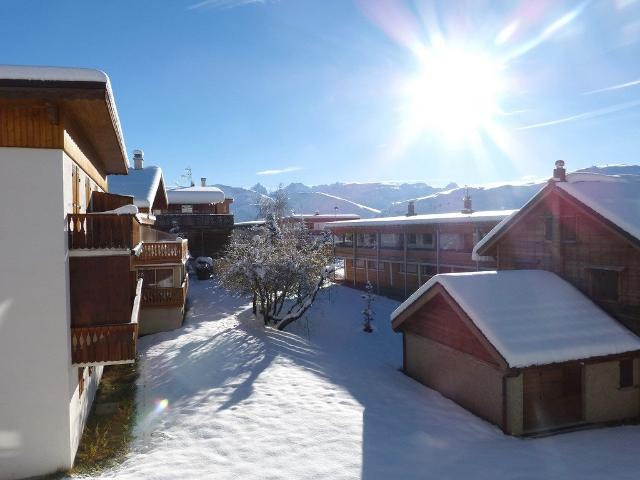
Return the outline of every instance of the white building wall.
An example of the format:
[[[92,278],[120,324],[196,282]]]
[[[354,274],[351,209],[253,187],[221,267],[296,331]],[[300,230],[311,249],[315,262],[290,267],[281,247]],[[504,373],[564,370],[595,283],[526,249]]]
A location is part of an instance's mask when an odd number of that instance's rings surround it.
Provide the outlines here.
[[[71,463],[69,413],[70,357],[68,270],[63,193],[63,152],[59,150],[12,148],[0,148],[0,206],[0,263],[2,270],[0,277],[0,397],[0,479],[18,478],[46,473],[59,468],[68,468]]]

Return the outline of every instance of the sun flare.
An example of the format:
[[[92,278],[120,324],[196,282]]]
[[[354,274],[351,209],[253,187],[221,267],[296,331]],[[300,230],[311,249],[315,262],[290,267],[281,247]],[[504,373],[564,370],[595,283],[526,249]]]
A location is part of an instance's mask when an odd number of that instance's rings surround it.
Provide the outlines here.
[[[405,102],[404,123],[414,137],[428,132],[433,132],[457,143],[468,141],[479,134],[490,131],[494,121],[501,111],[499,104],[501,93],[504,87],[501,73],[503,67],[496,61],[483,55],[454,50],[443,50],[438,52],[425,54],[421,62],[421,72],[406,82],[404,90]]]

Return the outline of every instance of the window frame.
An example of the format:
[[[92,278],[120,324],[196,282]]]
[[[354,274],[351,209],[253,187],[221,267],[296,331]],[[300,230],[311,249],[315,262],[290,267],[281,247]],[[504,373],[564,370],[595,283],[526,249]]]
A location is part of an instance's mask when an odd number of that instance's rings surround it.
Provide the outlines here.
[[[626,358],[622,359],[618,362],[619,372],[619,389],[630,388],[635,387],[635,383],[634,379],[635,375],[634,360],[633,358]]]

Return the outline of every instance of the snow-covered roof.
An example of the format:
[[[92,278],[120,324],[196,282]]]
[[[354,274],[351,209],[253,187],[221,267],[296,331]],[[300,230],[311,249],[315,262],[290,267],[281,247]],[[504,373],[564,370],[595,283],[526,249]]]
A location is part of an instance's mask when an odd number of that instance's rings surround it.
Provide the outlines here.
[[[608,315],[574,287],[553,273],[541,270],[507,270],[500,271],[442,274],[433,277],[398,307],[391,315],[392,322],[437,283],[442,285],[510,366],[516,368],[562,362],[623,353],[640,349],[640,339]]]
[[[599,214],[606,218],[617,226],[640,241],[640,175],[607,175],[592,173],[572,173],[567,176],[567,182],[557,182],[556,186]]]
[[[103,84],[106,92],[106,101],[110,117],[119,145],[119,149],[126,166],[128,166],[128,159],[122,129],[113,94],[109,77],[105,72],[96,69],[67,67],[35,66],[13,65],[0,65],[0,82],[47,82],[60,84],[65,82],[82,83],[98,83]]]
[[[332,222],[325,227],[329,229],[341,227],[371,227],[397,225],[413,225],[451,223],[470,223],[490,221],[500,221],[518,210],[498,210],[496,211],[478,211],[470,214],[458,212],[433,214],[425,214],[409,216],[384,217],[378,218]]]
[[[141,169],[129,169],[128,175],[110,175],[108,178],[109,189],[110,193],[133,196],[135,205],[140,208],[151,208],[159,187],[164,185],[163,175],[160,167],[154,166],[148,166]],[[166,195],[163,188],[162,195]]]
[[[577,172],[568,174],[565,182],[556,181],[552,184],[605,218],[640,241],[640,175],[608,175],[596,173]],[[482,239],[475,245],[472,256],[473,260],[481,260],[485,258],[477,253],[496,237],[511,220],[511,218],[506,218],[495,227]],[[526,210],[530,204],[534,203],[538,197],[539,192],[527,202],[521,210]]]
[[[220,203],[225,200],[225,195],[223,191],[216,187],[210,186],[193,186],[189,187],[178,187],[167,191],[168,200],[169,204],[201,204]]]
[[[54,67],[40,66],[2,65],[0,65],[0,79],[22,80],[43,81],[67,81],[94,82],[109,83],[109,78],[105,73],[99,70],[86,68]]]

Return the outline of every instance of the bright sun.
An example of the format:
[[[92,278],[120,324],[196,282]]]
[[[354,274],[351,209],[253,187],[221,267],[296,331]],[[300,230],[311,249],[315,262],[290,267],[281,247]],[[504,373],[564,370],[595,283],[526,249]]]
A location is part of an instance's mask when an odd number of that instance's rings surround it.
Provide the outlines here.
[[[407,132],[411,137],[430,131],[443,136],[448,140],[457,143],[471,141],[481,133],[491,131],[495,118],[500,114],[499,99],[503,86],[500,64],[483,55],[448,49],[423,55],[421,72],[404,85],[406,101],[404,116]]]

